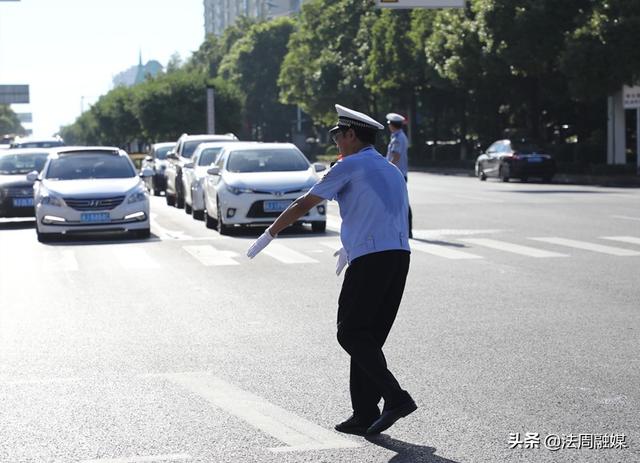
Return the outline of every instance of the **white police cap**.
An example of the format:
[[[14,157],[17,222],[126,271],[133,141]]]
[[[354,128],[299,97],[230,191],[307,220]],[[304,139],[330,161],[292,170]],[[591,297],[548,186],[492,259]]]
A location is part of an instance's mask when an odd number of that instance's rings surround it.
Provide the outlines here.
[[[338,124],[330,130],[333,132],[341,127],[356,127],[373,130],[380,130],[384,128],[384,126],[369,116],[365,114],[351,109],[335,103],[335,108],[338,114]]]
[[[407,119],[406,118],[399,114],[395,113],[388,113],[386,116],[387,121],[390,122],[398,122],[400,123],[405,121]]]

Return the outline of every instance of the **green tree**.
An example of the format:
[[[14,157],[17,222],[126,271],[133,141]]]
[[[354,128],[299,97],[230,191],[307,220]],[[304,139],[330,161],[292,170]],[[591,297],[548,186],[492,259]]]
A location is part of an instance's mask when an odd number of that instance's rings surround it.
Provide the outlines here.
[[[142,132],[138,119],[134,113],[133,100],[133,87],[119,86],[99,98],[96,104],[91,107],[91,112],[99,129],[99,142],[103,144],[117,146],[123,146],[133,140],[142,138]]]
[[[280,18],[272,21],[254,24],[243,37],[238,40],[230,52],[225,56],[220,67],[221,76],[231,82],[242,96],[243,112],[246,133],[252,139],[271,141],[288,139],[295,108],[290,105],[281,104],[278,99],[280,89],[277,82],[282,62],[287,51],[287,44],[294,27],[293,19],[287,18]]]
[[[26,133],[19,120],[18,117],[9,105],[0,104],[0,135],[11,134],[22,135]]]
[[[366,64],[365,58],[369,44],[365,31],[361,31],[361,18],[375,13],[373,0],[311,0],[304,3],[298,21],[298,29],[292,34],[288,45],[289,49],[282,66],[279,79],[281,102],[289,104],[297,104],[318,123],[327,126],[335,121],[334,103],[338,103],[368,111],[372,109],[372,101],[364,83]]]

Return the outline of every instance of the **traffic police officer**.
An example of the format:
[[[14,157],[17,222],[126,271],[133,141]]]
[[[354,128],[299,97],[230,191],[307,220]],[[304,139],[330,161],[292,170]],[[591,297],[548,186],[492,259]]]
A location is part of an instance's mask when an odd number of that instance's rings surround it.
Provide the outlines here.
[[[388,127],[391,133],[391,138],[387,150],[387,159],[399,168],[407,182],[408,177],[408,139],[404,132],[402,127],[406,120],[402,115],[395,113],[388,113],[386,116]],[[409,206],[408,219],[409,237],[412,238],[412,213]]]
[[[343,157],[307,194],[294,201],[252,245],[247,252],[248,257],[253,258],[276,237],[279,232],[324,200],[338,200],[342,220],[341,237],[343,248],[336,252],[338,259],[336,269],[337,276],[348,263],[338,303],[337,337],[340,344],[350,355],[350,392],[353,410],[352,417],[334,427],[339,431],[356,434],[376,434],[388,428],[401,418],[415,411],[417,407],[410,395],[403,389],[388,368],[382,349],[396,316],[403,293],[409,267],[410,255],[407,224],[408,198],[406,183],[401,173],[373,148],[377,131],[385,127],[367,115],[336,104],[339,122],[330,132]],[[382,414],[378,407],[381,397],[385,400]]]

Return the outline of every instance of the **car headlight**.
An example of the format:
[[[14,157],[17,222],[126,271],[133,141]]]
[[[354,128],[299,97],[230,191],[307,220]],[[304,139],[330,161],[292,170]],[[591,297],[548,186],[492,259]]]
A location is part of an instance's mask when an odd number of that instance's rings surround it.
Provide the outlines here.
[[[147,199],[147,192],[143,190],[139,190],[134,192],[129,196],[127,202],[129,204],[144,201]]]
[[[226,186],[226,187],[228,191],[235,195],[239,195],[245,193],[252,193],[255,191],[254,190],[246,188],[242,188],[236,187],[229,185]]]
[[[61,207],[65,206],[65,202],[62,198],[55,195],[53,195],[49,194],[42,197],[41,204],[46,205]]]

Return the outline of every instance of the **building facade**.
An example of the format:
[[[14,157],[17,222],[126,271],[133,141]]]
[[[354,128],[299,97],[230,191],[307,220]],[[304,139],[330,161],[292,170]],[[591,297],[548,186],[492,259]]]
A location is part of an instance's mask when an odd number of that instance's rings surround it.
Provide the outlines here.
[[[226,28],[234,23],[238,17],[244,16],[261,20],[265,20],[281,16],[286,16],[297,13],[304,0],[204,0],[205,30],[205,35],[214,34],[220,36]]]

